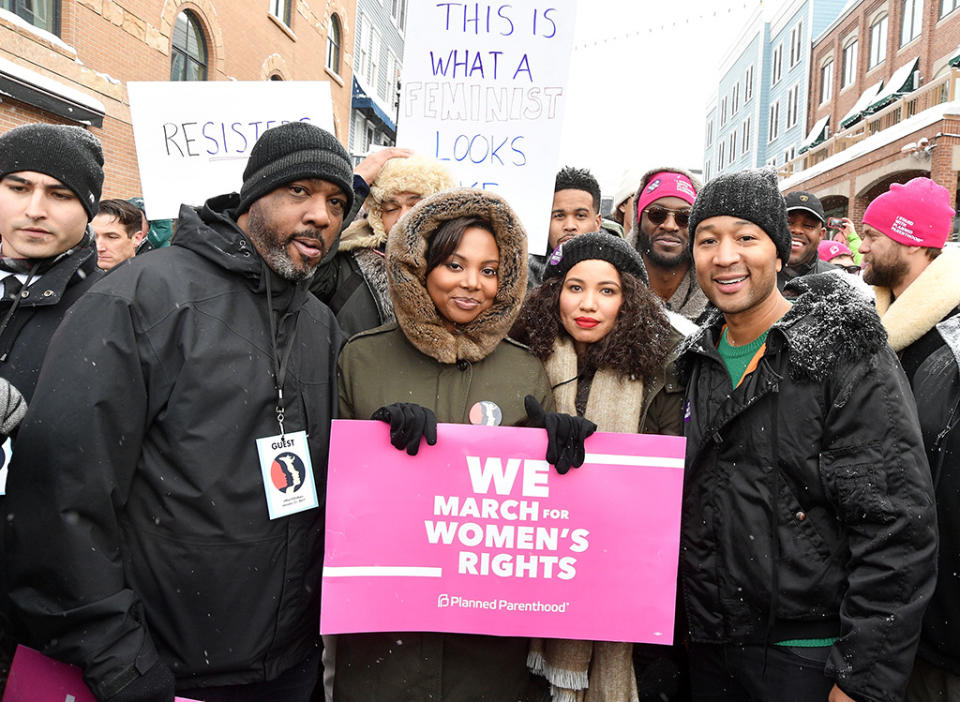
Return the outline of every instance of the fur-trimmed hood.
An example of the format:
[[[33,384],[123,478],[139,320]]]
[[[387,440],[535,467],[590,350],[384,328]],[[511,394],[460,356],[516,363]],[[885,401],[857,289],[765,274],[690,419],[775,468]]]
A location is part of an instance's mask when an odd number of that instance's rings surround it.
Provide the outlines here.
[[[892,293],[889,288],[874,286],[877,311],[888,334],[891,347],[898,353],[919,339],[945,317],[949,312],[960,304],[960,252],[950,249],[944,249],[896,300],[892,301]]]
[[[456,187],[456,181],[445,165],[434,159],[419,154],[404,158],[393,158],[387,161],[372,184],[365,205],[368,213],[366,218],[356,220],[341,234],[339,251],[348,251],[359,248],[373,248],[381,246],[388,238],[382,220],[382,204],[385,199],[402,192],[416,193],[424,197]]]
[[[397,222],[391,231],[386,245],[388,285],[398,323],[408,340],[423,353],[443,363],[453,363],[459,360],[475,362],[485,358],[506,336],[520,310],[526,286],[527,268],[527,235],[517,216],[504,199],[489,192],[463,188],[436,194],[420,202]],[[442,223],[459,217],[479,217],[491,223],[499,250],[498,288],[493,304],[473,321],[449,331],[426,290],[426,254],[430,240]]]
[[[691,182],[698,194],[702,187],[702,182],[687,169],[670,166],[652,168],[644,173],[641,179],[639,186],[633,194],[635,204],[639,194],[648,184],[651,178],[658,173],[665,172],[679,173],[687,177]],[[632,246],[636,247],[638,234],[639,223],[639,219],[634,212],[633,225],[630,231],[625,233],[625,238]]]
[[[862,358],[877,353],[887,342],[887,334],[872,304],[838,276],[828,273],[800,277],[788,282],[785,290],[798,294],[791,308],[771,329],[780,333],[789,349],[789,367],[792,379],[818,382],[826,379],[843,359]],[[692,355],[707,353],[707,346],[715,344],[725,319],[722,313],[714,308],[700,329],[683,343],[677,368],[682,378],[687,378]]]

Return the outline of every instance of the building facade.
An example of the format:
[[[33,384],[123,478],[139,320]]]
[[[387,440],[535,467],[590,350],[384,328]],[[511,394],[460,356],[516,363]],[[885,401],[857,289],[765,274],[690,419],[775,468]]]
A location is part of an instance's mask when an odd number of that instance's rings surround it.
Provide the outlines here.
[[[372,147],[394,145],[396,141],[396,129],[399,101],[399,81],[402,63],[407,0],[357,0],[357,13],[354,54],[352,93],[353,97],[350,128],[349,149],[358,162]]]
[[[126,86],[127,81],[202,80],[317,80],[330,82],[336,135],[346,146],[351,118],[355,0],[222,0],[0,0],[0,132],[31,122],[84,125],[103,142],[105,161],[104,197],[130,197],[141,193]]]
[[[960,64],[960,0],[861,0],[850,2],[841,15],[814,40],[809,79],[811,93],[815,96],[808,107],[809,130],[802,153],[781,168],[783,191],[802,189],[817,193],[830,215],[849,216],[858,225],[869,202],[895,182],[904,182],[916,176],[928,176],[949,189],[956,208],[957,172],[960,164]]]
[[[770,15],[763,4],[750,16],[721,64],[715,117],[716,143],[712,150],[705,149],[704,171],[709,160],[712,174],[765,165],[780,165],[794,158],[805,134],[808,97],[808,83],[811,37],[826,28],[841,11],[844,0],[790,0],[779,7]]]

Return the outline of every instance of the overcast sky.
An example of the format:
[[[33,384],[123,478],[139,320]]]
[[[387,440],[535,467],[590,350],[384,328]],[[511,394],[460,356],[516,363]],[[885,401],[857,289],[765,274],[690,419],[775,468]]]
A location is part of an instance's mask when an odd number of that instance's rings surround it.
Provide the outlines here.
[[[587,167],[598,177],[605,196],[614,194],[626,166],[646,168],[665,165],[702,169],[706,103],[718,83],[720,62],[733,43],[748,17],[760,4],[759,0],[579,0],[575,47],[572,55],[563,135],[560,151],[561,164]],[[767,0],[765,9],[780,5],[783,0]]]

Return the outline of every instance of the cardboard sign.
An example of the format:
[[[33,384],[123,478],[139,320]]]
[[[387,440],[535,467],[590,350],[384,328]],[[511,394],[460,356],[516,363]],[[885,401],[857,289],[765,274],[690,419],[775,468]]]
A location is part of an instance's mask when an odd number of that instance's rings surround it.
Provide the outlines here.
[[[586,441],[586,464],[561,476],[544,461],[547,434],[541,429],[440,424],[436,446],[423,445],[413,458],[389,445],[389,427],[382,422],[334,420],[329,463],[321,631],[326,634],[374,631],[432,631],[660,643],[671,644],[674,619],[685,440],[681,437],[597,433]]]
[[[133,130],[146,212],[149,219],[178,218],[181,203],[199,205],[212,196],[239,191],[242,184],[242,174],[253,145],[266,129],[288,122],[307,121],[334,133],[332,101],[329,83],[321,81],[167,81],[163,82],[131,82],[127,84]]]
[[[83,681],[80,668],[50,658],[33,649],[18,644],[1,702],[98,702]],[[174,702],[199,702],[177,696]]]
[[[417,37],[405,45],[397,143],[445,161],[464,186],[493,190],[506,197],[527,230],[531,253],[544,253],[546,247],[566,89],[576,16],[576,0],[557,0],[550,3],[410,3],[406,37]]]

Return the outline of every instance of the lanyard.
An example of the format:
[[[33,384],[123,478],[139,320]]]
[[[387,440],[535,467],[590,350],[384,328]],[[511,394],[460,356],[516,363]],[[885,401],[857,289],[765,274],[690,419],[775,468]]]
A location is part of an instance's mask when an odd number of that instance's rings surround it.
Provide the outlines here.
[[[264,264],[263,270],[268,308],[268,317],[270,325],[270,334],[273,365],[273,372],[277,394],[277,401],[275,409],[280,430],[280,437],[284,436],[284,425],[283,386],[290,356],[293,348],[297,330],[297,323],[299,315],[299,309],[294,318],[293,330],[290,335],[286,349],[281,359],[278,349],[277,338],[277,326],[272,305],[271,273]]]

